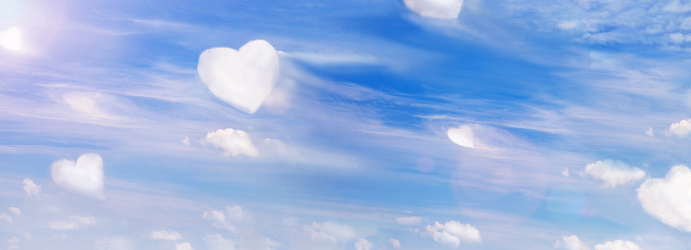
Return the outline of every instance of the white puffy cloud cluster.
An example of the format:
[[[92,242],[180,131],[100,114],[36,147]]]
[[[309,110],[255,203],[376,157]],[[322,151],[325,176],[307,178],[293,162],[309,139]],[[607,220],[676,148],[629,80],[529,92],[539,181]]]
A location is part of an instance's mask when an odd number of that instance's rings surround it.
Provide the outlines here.
[[[62,230],[60,231],[69,230],[74,230],[82,228],[91,225],[95,224],[96,222],[95,218],[91,216],[84,216],[86,217],[78,216],[70,216],[70,220],[62,221],[57,221],[51,222],[47,227],[54,230]]]
[[[412,11],[421,16],[434,18],[447,19],[453,19],[457,18],[461,10],[463,4],[463,0],[404,0],[405,6]]]
[[[40,194],[41,190],[41,186],[37,185],[32,179],[26,178],[23,181],[23,188],[29,196],[38,197]]]
[[[320,224],[320,223],[313,222],[311,225],[304,225],[303,230],[310,236],[313,241],[322,242],[328,242],[336,244],[351,241],[357,237],[356,231],[351,227],[345,224],[341,224],[336,222],[331,221],[327,221]]]
[[[680,122],[671,124],[668,129],[669,134],[670,134],[679,138],[683,138],[687,136],[690,132],[691,134],[691,119],[687,120],[681,120]]]
[[[189,242],[184,242],[182,243],[178,243],[174,246],[177,247],[174,249],[179,250],[195,250]]]
[[[207,135],[202,139],[202,143],[210,145],[216,148],[222,149],[224,151],[224,155],[229,156],[240,156],[242,155],[252,157],[260,156],[258,150],[247,132],[230,128],[225,129],[220,129],[216,131],[207,133]]]
[[[66,190],[94,198],[101,199],[105,199],[103,191],[105,178],[103,170],[103,161],[99,154],[89,153],[80,156],[76,161],[77,162],[65,159],[54,162],[51,166],[51,177],[56,184]]]
[[[398,249],[402,248],[401,247],[401,244],[399,240],[397,239],[389,239],[389,241],[393,248]]]
[[[606,160],[599,161],[587,165],[580,174],[584,175],[588,175],[594,178],[602,180],[604,182],[603,187],[610,188],[640,180],[645,177],[645,172],[638,168],[629,166],[623,162],[609,159]]]
[[[646,212],[669,226],[687,232],[691,232],[691,171],[688,167],[681,165],[676,165],[671,168],[664,178],[655,178],[646,180],[637,190],[638,199],[641,205]]]
[[[569,236],[562,236],[562,238],[556,241],[555,246],[554,244],[555,249],[576,250],[591,250],[592,248],[586,243],[581,240],[575,235]],[[639,250],[640,248],[638,245],[630,241],[618,240],[610,241],[603,243],[595,245],[594,248],[596,250]]]
[[[356,250],[369,250],[373,249],[373,243],[363,238],[359,238],[359,239],[355,241],[354,246]]]
[[[215,228],[227,230],[235,232],[237,230],[236,225],[239,224],[243,224],[251,221],[251,215],[240,206],[229,206],[224,210],[212,210],[204,212],[202,216],[204,219],[210,221]]]
[[[426,231],[431,234],[434,240],[443,245],[451,247],[456,248],[462,243],[481,243],[482,241],[481,236],[479,230],[469,224],[463,224],[457,221],[452,220],[442,224],[436,221],[434,225],[426,225]]]

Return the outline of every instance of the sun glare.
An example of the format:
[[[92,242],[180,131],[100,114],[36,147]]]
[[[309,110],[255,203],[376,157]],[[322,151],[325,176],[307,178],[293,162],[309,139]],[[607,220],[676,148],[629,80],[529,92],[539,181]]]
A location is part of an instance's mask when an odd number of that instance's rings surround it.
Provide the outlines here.
[[[6,49],[17,52],[22,52],[22,32],[20,28],[15,26],[16,27],[11,27],[0,34],[0,45]]]

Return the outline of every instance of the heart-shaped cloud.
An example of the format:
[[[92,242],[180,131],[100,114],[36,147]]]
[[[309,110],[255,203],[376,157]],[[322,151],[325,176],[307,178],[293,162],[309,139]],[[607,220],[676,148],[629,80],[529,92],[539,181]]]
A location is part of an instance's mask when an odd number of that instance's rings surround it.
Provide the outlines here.
[[[54,162],[51,167],[51,175],[54,182],[59,186],[69,191],[92,197],[99,199],[105,199],[103,192],[104,183],[103,162],[101,157],[97,154],[91,153],[80,155],[76,162],[64,159]]]
[[[450,140],[456,144],[465,147],[474,148],[474,136],[473,131],[471,127],[466,125],[464,125],[457,128],[451,128],[447,130],[447,134]]]
[[[279,73],[279,60],[277,51],[267,42],[263,40],[255,40],[247,43],[237,51],[230,48],[212,48],[205,51],[200,55],[197,71],[202,81],[216,97],[230,104],[239,110],[250,114],[255,112],[273,89]]]
[[[422,16],[427,17],[437,18],[444,19],[453,19],[457,18],[461,10],[463,4],[463,0],[404,0],[405,5],[412,11]]]

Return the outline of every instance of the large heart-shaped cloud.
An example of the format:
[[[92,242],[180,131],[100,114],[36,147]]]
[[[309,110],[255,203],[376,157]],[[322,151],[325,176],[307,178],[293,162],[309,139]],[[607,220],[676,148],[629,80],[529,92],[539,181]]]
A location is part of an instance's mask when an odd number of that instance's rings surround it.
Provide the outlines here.
[[[273,89],[279,73],[279,60],[277,51],[267,42],[263,40],[255,40],[247,43],[237,51],[230,48],[212,48],[205,51],[200,55],[198,66],[198,73],[202,81],[216,97],[230,104],[239,110],[250,114],[255,112]]]
[[[458,145],[470,148],[474,148],[474,136],[473,131],[471,127],[466,125],[464,125],[457,128],[451,128],[447,130],[447,135],[451,141]]]
[[[103,162],[101,157],[97,154],[91,153],[80,155],[76,162],[64,159],[54,162],[51,167],[51,175],[54,182],[59,186],[66,190],[99,199],[105,199],[103,192],[104,183]]]
[[[412,11],[422,16],[427,17],[437,18],[444,19],[453,19],[457,18],[461,10],[463,4],[463,0],[404,0],[404,4]]]

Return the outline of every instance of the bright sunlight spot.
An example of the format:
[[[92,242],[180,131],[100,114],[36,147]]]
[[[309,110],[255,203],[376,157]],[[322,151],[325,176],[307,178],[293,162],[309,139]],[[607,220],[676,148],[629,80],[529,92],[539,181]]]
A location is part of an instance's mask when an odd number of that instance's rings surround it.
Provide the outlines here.
[[[20,28],[15,26],[16,27],[11,27],[1,33],[0,34],[0,45],[5,48],[9,50],[18,52],[22,51],[22,33]]]

